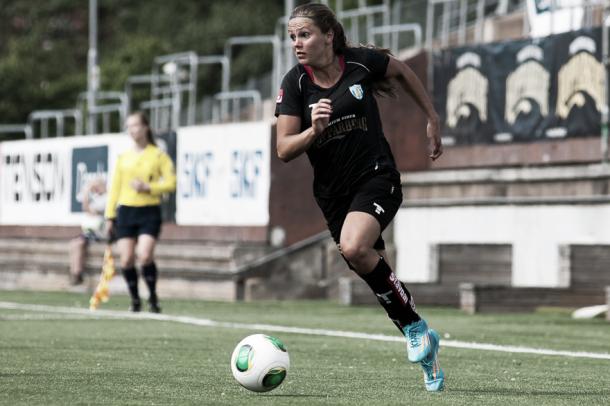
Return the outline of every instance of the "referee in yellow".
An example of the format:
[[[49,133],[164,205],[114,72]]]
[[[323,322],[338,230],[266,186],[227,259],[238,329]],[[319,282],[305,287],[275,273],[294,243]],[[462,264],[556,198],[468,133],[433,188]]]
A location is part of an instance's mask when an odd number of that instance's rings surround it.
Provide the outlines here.
[[[119,155],[114,169],[105,214],[107,221],[106,232],[116,238],[120,257],[120,266],[128,287],[131,298],[130,311],[137,312],[141,310],[141,302],[138,290],[138,274],[136,270],[136,258],[149,291],[149,311],[156,313],[161,312],[156,291],[156,285],[158,272],[154,260],[154,250],[161,228],[161,194],[176,191],[176,178],[174,166],[170,157],[156,146],[148,120],[144,113],[136,112],[128,116],[125,127],[134,142],[134,147]]]

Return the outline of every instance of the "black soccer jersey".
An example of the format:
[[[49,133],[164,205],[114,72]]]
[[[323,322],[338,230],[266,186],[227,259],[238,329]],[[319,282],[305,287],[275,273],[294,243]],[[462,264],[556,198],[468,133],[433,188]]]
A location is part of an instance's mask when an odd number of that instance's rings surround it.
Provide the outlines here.
[[[330,98],[333,111],[327,128],[314,142],[306,152],[314,169],[314,195],[318,197],[331,197],[349,194],[353,187],[376,172],[384,172],[395,168],[394,160],[388,144],[384,136],[378,109],[371,87],[372,83],[384,77],[389,61],[388,56],[376,50],[365,48],[347,48],[342,56],[341,61],[343,70],[340,80],[330,88],[323,88],[314,84],[310,76],[311,71],[309,67],[299,64],[289,71],[283,79],[276,106],[275,115],[286,115],[299,116],[301,120],[301,132],[311,126],[311,105],[323,98]]]

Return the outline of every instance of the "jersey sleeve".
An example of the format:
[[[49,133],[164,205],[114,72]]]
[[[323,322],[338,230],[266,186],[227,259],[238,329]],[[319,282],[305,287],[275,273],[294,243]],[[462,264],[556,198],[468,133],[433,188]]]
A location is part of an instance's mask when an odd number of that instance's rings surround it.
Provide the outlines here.
[[[384,79],[389,61],[389,55],[377,49],[361,46],[360,47],[350,48],[346,51],[346,56],[355,62],[364,65],[367,69],[369,78],[375,81]]]
[[[120,163],[121,157],[119,156],[115,165],[114,171],[108,196],[105,211],[105,218],[110,219],[114,219],[116,216],[116,208],[118,201],[120,193],[121,185],[121,167]]]
[[[364,56],[364,62],[366,66],[370,69],[371,75],[374,80],[383,79],[385,76],[389,62],[389,55],[375,49],[365,49]]]
[[[149,183],[151,195],[161,195],[165,193],[170,193],[176,191],[176,177],[173,163],[170,157],[164,151],[159,151],[159,157],[160,176],[158,181]]]
[[[281,84],[278,95],[276,99],[276,103],[275,116],[283,115],[300,116],[302,115],[303,107],[302,105],[303,101],[301,89],[299,87],[299,73],[298,69],[294,68],[286,74]]]

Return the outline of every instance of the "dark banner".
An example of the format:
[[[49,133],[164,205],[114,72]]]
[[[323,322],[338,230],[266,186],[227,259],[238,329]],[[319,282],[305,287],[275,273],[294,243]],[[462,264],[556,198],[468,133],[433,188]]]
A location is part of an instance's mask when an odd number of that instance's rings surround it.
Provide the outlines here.
[[[72,166],[71,170],[72,174],[71,197],[71,212],[82,212],[82,192],[88,183],[98,178],[106,182],[108,173],[108,146],[102,146],[74,148],[72,154]]]
[[[595,28],[554,35],[540,39],[531,39],[448,49],[434,56],[434,94],[435,106],[440,115],[443,126],[443,136],[447,143],[460,145],[538,140],[552,138],[587,136],[599,134],[601,116],[604,100],[605,73],[601,58],[601,28]]]
[[[173,162],[176,168],[177,152],[177,136],[175,132],[169,132],[167,133],[156,134],[155,139],[158,146],[169,155]],[[175,192],[164,196],[161,207],[163,221],[175,222],[176,204],[176,199]]]

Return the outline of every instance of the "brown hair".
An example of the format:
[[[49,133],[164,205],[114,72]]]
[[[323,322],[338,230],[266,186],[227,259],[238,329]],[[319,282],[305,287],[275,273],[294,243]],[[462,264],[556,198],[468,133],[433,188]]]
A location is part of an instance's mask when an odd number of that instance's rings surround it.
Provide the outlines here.
[[[318,3],[310,3],[297,6],[290,15],[290,19],[301,17],[311,19],[316,26],[325,34],[332,30],[334,34],[333,41],[333,51],[337,54],[342,54],[346,48],[352,47],[347,40],[343,26],[337,19],[335,14],[328,6]],[[385,79],[381,79],[372,84],[373,92],[379,95],[395,96],[395,91],[389,80]],[[390,49],[381,48],[371,45],[360,45],[359,48],[370,48],[386,54],[391,55]]]
[[[332,30],[334,34],[333,41],[333,51],[338,54],[341,54],[348,46],[343,27],[336,17],[333,11],[325,5],[317,3],[311,3],[302,5],[296,7],[291,14],[290,19],[302,17],[311,19],[318,28],[325,34]]]
[[[132,116],[137,116],[140,120],[140,122],[146,126],[146,136],[149,143],[153,145],[156,145],[152,131],[150,127],[149,121],[147,116],[144,112],[140,111],[136,111],[129,114],[130,118]]]

